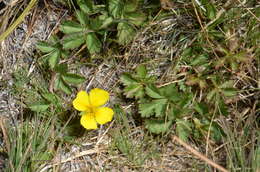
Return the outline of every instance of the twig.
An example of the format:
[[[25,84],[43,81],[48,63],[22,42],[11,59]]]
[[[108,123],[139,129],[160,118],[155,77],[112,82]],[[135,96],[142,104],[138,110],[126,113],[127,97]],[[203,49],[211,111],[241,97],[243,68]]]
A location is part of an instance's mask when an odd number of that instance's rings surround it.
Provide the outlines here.
[[[228,172],[228,170],[212,161],[212,160],[209,159],[205,156],[190,146],[186,143],[176,136],[173,136],[172,139],[173,141],[177,141],[178,143],[184,147],[193,154],[199,158],[204,161],[208,164],[212,166],[222,172]]]

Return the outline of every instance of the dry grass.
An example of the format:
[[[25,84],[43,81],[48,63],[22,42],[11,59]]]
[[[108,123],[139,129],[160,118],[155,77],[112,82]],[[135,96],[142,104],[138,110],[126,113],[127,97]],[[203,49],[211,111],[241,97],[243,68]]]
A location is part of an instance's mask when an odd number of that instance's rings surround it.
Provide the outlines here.
[[[72,58],[65,61],[69,64],[72,71],[76,71],[86,77],[86,82],[77,89],[89,89],[97,87],[111,91],[111,98],[110,105],[117,105],[118,112],[113,122],[96,131],[87,132],[81,137],[75,138],[72,142],[56,141],[65,136],[64,132],[55,130],[55,121],[53,121],[53,137],[58,144],[50,148],[53,155],[51,159],[39,163],[36,170],[41,172],[50,170],[55,171],[193,171],[214,170],[179,144],[169,139],[172,134],[160,137],[155,137],[148,134],[141,123],[136,122],[135,116],[137,112],[135,102],[125,99],[120,88],[119,76],[124,72],[131,71],[139,64],[146,64],[153,75],[158,76],[157,85],[162,86],[173,82],[178,83],[184,81],[185,73],[178,72],[177,68],[187,69],[186,64],[180,63],[181,54],[185,49],[193,44],[198,34],[207,28],[207,24],[201,23],[200,15],[195,19],[191,12],[175,15],[175,9],[171,9],[171,15],[150,22],[148,26],[139,32],[130,47],[126,47],[125,54],[109,52],[106,59],[96,59],[90,63],[86,60],[80,59],[76,52]],[[227,102],[232,108],[229,118],[218,119],[228,137],[223,140],[223,144],[219,145],[207,140],[206,145],[195,142],[188,143],[215,162],[224,166],[233,171],[249,171],[248,166],[253,163],[253,159],[248,160],[245,156],[254,154],[259,140],[258,124],[254,121],[259,121],[259,89],[260,85],[259,76],[259,52],[255,49],[259,44],[248,46],[247,40],[241,41],[247,28],[247,23],[228,23],[237,27],[225,33],[227,38],[225,46],[231,45],[235,49],[242,49],[247,51],[252,60],[242,66],[240,71],[231,73],[236,85],[240,90],[239,96]],[[21,90],[17,90],[14,74],[21,69],[25,72],[21,77],[33,78],[38,77],[45,81],[45,71],[37,62],[37,53],[35,49],[35,43],[39,40],[46,40],[51,34],[56,32],[59,23],[66,16],[67,12],[52,5],[34,8],[26,18],[24,22],[20,24],[8,38],[1,43],[0,52],[0,107],[1,119],[5,116],[16,129],[22,128],[21,115],[25,107],[26,89],[34,90],[34,86],[28,81],[23,81]],[[6,19],[11,19],[11,24],[19,13],[18,6],[25,5],[25,2],[15,1],[16,4],[10,5],[0,11],[0,33],[7,29],[9,23]],[[11,127],[2,123],[1,128],[3,140],[1,144],[4,148],[0,153],[6,152],[5,146],[15,149],[5,145],[11,140],[4,137],[6,133],[4,127]],[[216,41],[209,43],[213,51],[220,43]],[[64,98],[68,104],[74,95]],[[192,8],[188,5],[195,5],[191,3],[183,8],[188,11]],[[0,166],[2,161],[7,162],[9,158],[3,153],[5,160],[0,160]],[[253,13],[251,8],[244,8],[249,14]],[[197,27],[199,22],[201,26],[200,31]],[[243,6],[242,2],[238,1],[239,5]],[[241,153],[241,159],[236,154]],[[42,83],[39,78],[36,82]],[[255,27],[260,27],[258,22]],[[44,86],[49,88],[49,84]]]

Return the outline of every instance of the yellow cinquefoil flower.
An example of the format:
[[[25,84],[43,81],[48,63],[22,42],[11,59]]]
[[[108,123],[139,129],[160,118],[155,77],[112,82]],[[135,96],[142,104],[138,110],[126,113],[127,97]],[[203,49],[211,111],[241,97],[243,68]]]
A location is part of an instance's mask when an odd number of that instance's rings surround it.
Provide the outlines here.
[[[111,108],[105,107],[100,107],[103,106],[109,99],[109,94],[107,91],[97,88],[93,88],[89,93],[89,94],[85,91],[79,91],[76,97],[73,101],[73,105],[76,110],[84,112],[83,113],[80,122],[83,127],[87,129],[97,129],[97,123],[101,125],[111,121],[113,117],[114,113],[114,112]]]

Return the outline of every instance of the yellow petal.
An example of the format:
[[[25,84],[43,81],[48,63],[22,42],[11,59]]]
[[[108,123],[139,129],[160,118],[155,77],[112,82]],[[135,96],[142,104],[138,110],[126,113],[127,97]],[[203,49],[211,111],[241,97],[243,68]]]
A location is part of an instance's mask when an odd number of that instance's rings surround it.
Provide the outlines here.
[[[96,107],[104,105],[109,99],[109,93],[106,91],[102,89],[96,88],[95,88],[91,90],[89,94],[90,101],[91,105]]]
[[[95,111],[95,116],[97,123],[101,124],[101,125],[111,121],[113,118],[114,112],[111,108],[105,107],[100,107],[102,108],[97,108],[96,113]]]
[[[93,113],[87,113],[83,115],[82,116],[80,120],[81,125],[85,128],[88,129],[97,129],[97,123],[95,119],[95,117]]]
[[[73,101],[73,105],[76,110],[80,111],[84,111],[88,110],[88,108],[90,105],[89,101],[89,97],[86,91],[79,91],[76,97]]]

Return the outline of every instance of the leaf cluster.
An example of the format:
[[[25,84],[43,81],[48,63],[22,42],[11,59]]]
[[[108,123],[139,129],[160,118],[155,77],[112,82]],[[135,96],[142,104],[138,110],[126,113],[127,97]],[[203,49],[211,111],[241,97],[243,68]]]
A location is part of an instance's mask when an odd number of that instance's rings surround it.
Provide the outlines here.
[[[145,123],[145,127],[152,133],[159,134],[169,132],[174,125],[175,127],[175,131],[181,139],[186,140],[191,136],[195,136],[195,138],[200,138],[207,135],[208,130],[212,133],[210,136],[216,140],[220,140],[222,132],[218,124],[212,121],[213,113],[207,109],[212,106],[206,102],[201,103],[196,99],[194,94],[191,89],[181,90],[178,84],[172,83],[165,86],[159,87],[155,85],[156,77],[149,75],[145,66],[141,65],[136,68],[136,72],[134,74],[126,73],[121,76],[121,82],[125,85],[124,94],[129,98],[135,98],[138,102],[138,110],[140,114],[140,117],[144,119]],[[224,84],[222,87],[225,88]]]

